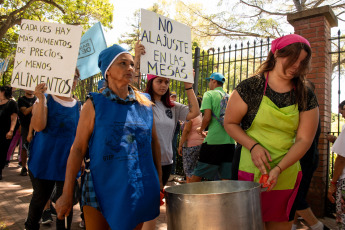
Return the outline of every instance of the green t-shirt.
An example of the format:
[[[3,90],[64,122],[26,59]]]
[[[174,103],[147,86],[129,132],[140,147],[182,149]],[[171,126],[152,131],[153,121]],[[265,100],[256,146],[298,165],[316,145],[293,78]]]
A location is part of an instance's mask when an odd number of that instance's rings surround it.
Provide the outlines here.
[[[211,145],[230,144],[234,144],[235,142],[227,133],[225,130],[216,119],[212,116],[212,118],[209,124],[208,129],[208,133],[205,139],[204,138],[204,143]],[[222,97],[219,92],[220,90],[223,94],[225,93],[222,87],[217,87],[216,89],[212,90],[210,90],[204,93],[202,103],[200,110],[202,113],[206,109],[211,109],[214,114],[218,117],[219,117],[220,111],[220,104]]]

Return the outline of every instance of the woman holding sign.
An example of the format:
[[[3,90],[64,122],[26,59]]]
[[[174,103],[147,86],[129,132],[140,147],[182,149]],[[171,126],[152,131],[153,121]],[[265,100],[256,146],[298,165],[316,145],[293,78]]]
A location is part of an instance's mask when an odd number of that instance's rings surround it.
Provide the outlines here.
[[[200,112],[197,100],[191,83],[184,82],[185,88],[187,95],[189,106],[184,105],[170,100],[170,94],[169,89],[170,79],[149,74],[147,77],[148,82],[147,83],[146,91],[151,97],[151,101],[154,103],[153,110],[155,120],[155,124],[157,128],[157,133],[161,149],[162,181],[164,186],[167,182],[171,172],[173,161],[172,141],[177,122],[182,121],[190,120],[198,116]]]
[[[315,135],[318,124],[319,109],[316,97],[312,90],[306,87],[305,80],[311,60],[311,50],[309,42],[304,38],[295,34],[284,36],[273,41],[267,59],[259,68],[256,75],[241,82],[231,95],[227,106],[224,127],[228,134],[236,140],[240,145],[235,154],[233,168],[237,158],[239,162],[238,171],[238,180],[261,182],[268,187],[268,191],[261,193],[262,214],[266,229],[282,229],[290,230],[295,212],[293,205],[298,189],[302,175],[299,160],[310,147]]]
[[[56,206],[59,220],[65,217],[72,209],[73,189],[76,176],[85,155],[88,149],[90,160],[89,171],[86,175],[83,187],[82,200],[86,229],[117,229],[122,230],[141,229],[143,222],[154,219],[159,215],[160,195],[160,179],[161,174],[160,157],[160,149],[155,127],[152,109],[152,103],[147,95],[140,93],[137,89],[130,85],[134,76],[134,61],[129,52],[118,45],[114,45],[100,52],[98,64],[107,83],[107,87],[100,93],[90,93],[89,97],[83,107],[75,139],[69,157],[63,194],[57,202]]]
[[[36,86],[34,93],[37,98],[32,110],[31,126],[37,132],[30,144],[30,154],[28,162],[29,174],[33,188],[33,195],[30,203],[28,215],[25,225],[26,230],[39,229],[41,216],[45,205],[50,198],[55,184],[56,186],[56,194],[58,198],[61,194],[65,178],[65,174],[68,155],[74,139],[79,118],[80,105],[75,98],[50,95],[45,96],[46,87],[45,82]],[[56,229],[65,229],[65,220],[56,220]],[[70,229],[73,213],[71,212],[67,219],[68,223],[67,229]],[[79,78],[79,72],[76,68],[74,79],[76,83]]]

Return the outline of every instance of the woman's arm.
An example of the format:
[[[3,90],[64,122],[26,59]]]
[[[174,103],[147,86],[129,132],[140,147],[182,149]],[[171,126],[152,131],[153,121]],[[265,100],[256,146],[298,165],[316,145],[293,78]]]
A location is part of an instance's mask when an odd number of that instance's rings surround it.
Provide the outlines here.
[[[247,104],[243,101],[238,92],[234,90],[230,97],[228,102],[224,119],[224,127],[226,131],[230,136],[244,147],[251,150],[251,157],[253,162],[256,167],[260,170],[261,174],[267,174],[266,166],[270,170],[270,166],[267,160],[272,161],[269,152],[260,145],[256,145],[256,141],[249,137],[241,127],[240,124],[243,118],[246,114],[248,110]],[[255,145],[253,149],[252,148]]]
[[[203,117],[202,121],[201,126],[196,129],[196,130],[198,134],[203,136],[204,137],[208,136],[207,135],[205,131],[204,131],[209,124],[212,118],[212,110],[210,109],[206,109],[205,108]]]
[[[339,155],[338,154],[335,162],[333,175],[332,180],[330,186],[328,190],[328,194],[327,196],[329,200],[333,203],[335,203],[335,198],[333,197],[333,193],[334,195],[336,191],[336,185],[332,183],[337,183],[337,182],[339,178],[342,174],[343,170],[345,166],[345,157]]]
[[[181,157],[182,155],[182,147],[184,143],[185,143],[190,132],[192,127],[192,121],[189,121],[185,123],[184,130],[183,130],[181,138],[179,143],[178,152]]]
[[[87,150],[89,140],[94,128],[95,112],[93,105],[91,100],[87,100],[82,109],[80,117],[78,124],[76,135],[74,142],[71,148],[67,163],[66,170],[65,180],[63,189],[63,193],[56,203],[56,209],[58,213],[58,218],[62,219],[66,216],[68,216],[70,212],[73,207],[73,196],[75,179],[79,170],[80,170],[82,162]]]
[[[6,139],[12,139],[14,130],[17,122],[17,117],[18,117],[17,113],[12,113],[10,117],[11,119],[10,129],[7,133],[6,135]]]
[[[315,136],[318,125],[319,117],[319,108],[317,107],[308,111],[300,112],[299,119],[299,124],[296,135],[295,142],[283,158],[277,165],[277,166],[273,168],[269,174],[269,178],[266,183],[276,182],[278,177],[280,173],[295,163],[303,157],[310,147],[312,143]],[[272,188],[274,187],[275,183],[271,183],[273,184]]]
[[[34,94],[39,100],[39,102],[33,105],[31,123],[32,127],[35,131],[39,132],[45,129],[47,122],[47,116],[48,110],[46,105],[45,107],[45,103],[46,99],[44,93],[47,89],[45,83],[41,83],[43,84],[38,84],[35,89]]]
[[[196,117],[200,114],[200,110],[198,104],[197,99],[196,97],[193,89],[190,89],[188,88],[192,88],[193,84],[191,83],[184,82],[185,89],[188,89],[190,90],[186,90],[187,94],[187,96],[189,107],[189,112],[187,115],[186,120],[188,120],[192,119]]]
[[[160,184],[160,188],[162,191],[163,187],[162,178],[161,157],[161,150],[160,145],[157,134],[155,125],[155,121],[153,119],[152,134],[152,140],[151,144],[152,148],[152,154],[154,163],[157,170]]]

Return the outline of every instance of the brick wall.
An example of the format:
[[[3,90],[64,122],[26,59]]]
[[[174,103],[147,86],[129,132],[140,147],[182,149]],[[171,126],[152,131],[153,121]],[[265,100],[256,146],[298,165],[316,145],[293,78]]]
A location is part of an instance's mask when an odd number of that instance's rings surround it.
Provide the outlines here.
[[[314,175],[309,191],[307,200],[313,211],[316,216],[321,217],[324,215],[326,193],[327,173],[327,141],[325,138],[325,134],[330,131],[331,119],[331,56],[329,53],[331,50],[331,43],[329,39],[331,38],[331,27],[336,26],[337,22],[333,12],[329,6],[326,6],[289,15],[288,16],[288,20],[294,28],[296,34],[298,34],[306,38],[310,42],[312,50],[312,68],[307,77],[316,85],[316,94],[318,99],[319,105],[321,125],[321,133],[318,146],[320,154],[319,166]]]

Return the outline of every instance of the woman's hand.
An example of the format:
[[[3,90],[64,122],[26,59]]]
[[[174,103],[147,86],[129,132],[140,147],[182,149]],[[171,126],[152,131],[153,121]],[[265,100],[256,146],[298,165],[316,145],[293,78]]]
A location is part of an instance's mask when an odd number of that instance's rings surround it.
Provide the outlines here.
[[[336,141],[337,137],[333,135],[329,134],[324,135],[326,136],[326,139],[332,143],[334,143]]]
[[[144,45],[143,46],[140,42],[140,40],[138,40],[135,45],[135,57],[137,57],[137,54],[139,58],[141,55],[145,55],[146,53]]]
[[[336,192],[336,185],[335,185],[331,183],[329,189],[328,188],[328,192],[327,196],[331,203],[335,203],[335,200],[334,195]]]
[[[252,149],[251,153],[251,157],[253,162],[256,167],[260,170],[261,174],[267,174],[266,166],[268,170],[269,168],[270,170],[270,166],[267,160],[272,161],[271,157],[268,151],[260,145],[258,144]]]
[[[6,139],[12,139],[13,135],[13,131],[10,130],[6,135]]]
[[[57,218],[61,220],[65,218],[64,217],[69,215],[70,212],[73,207],[73,196],[65,195],[67,194],[63,193],[56,202],[55,209],[56,207],[57,214]]]
[[[182,155],[182,147],[183,146],[179,145],[178,149],[178,153],[181,157]]]
[[[44,93],[47,89],[46,84],[44,83],[40,83],[42,84],[38,84],[35,88],[34,95],[40,99],[40,100],[44,98]]]
[[[279,167],[275,166],[277,167],[274,167],[271,171],[270,169],[269,175],[269,179],[268,177],[267,184],[269,184],[270,185],[268,191],[271,191],[275,186],[277,182],[279,176],[281,172]]]

